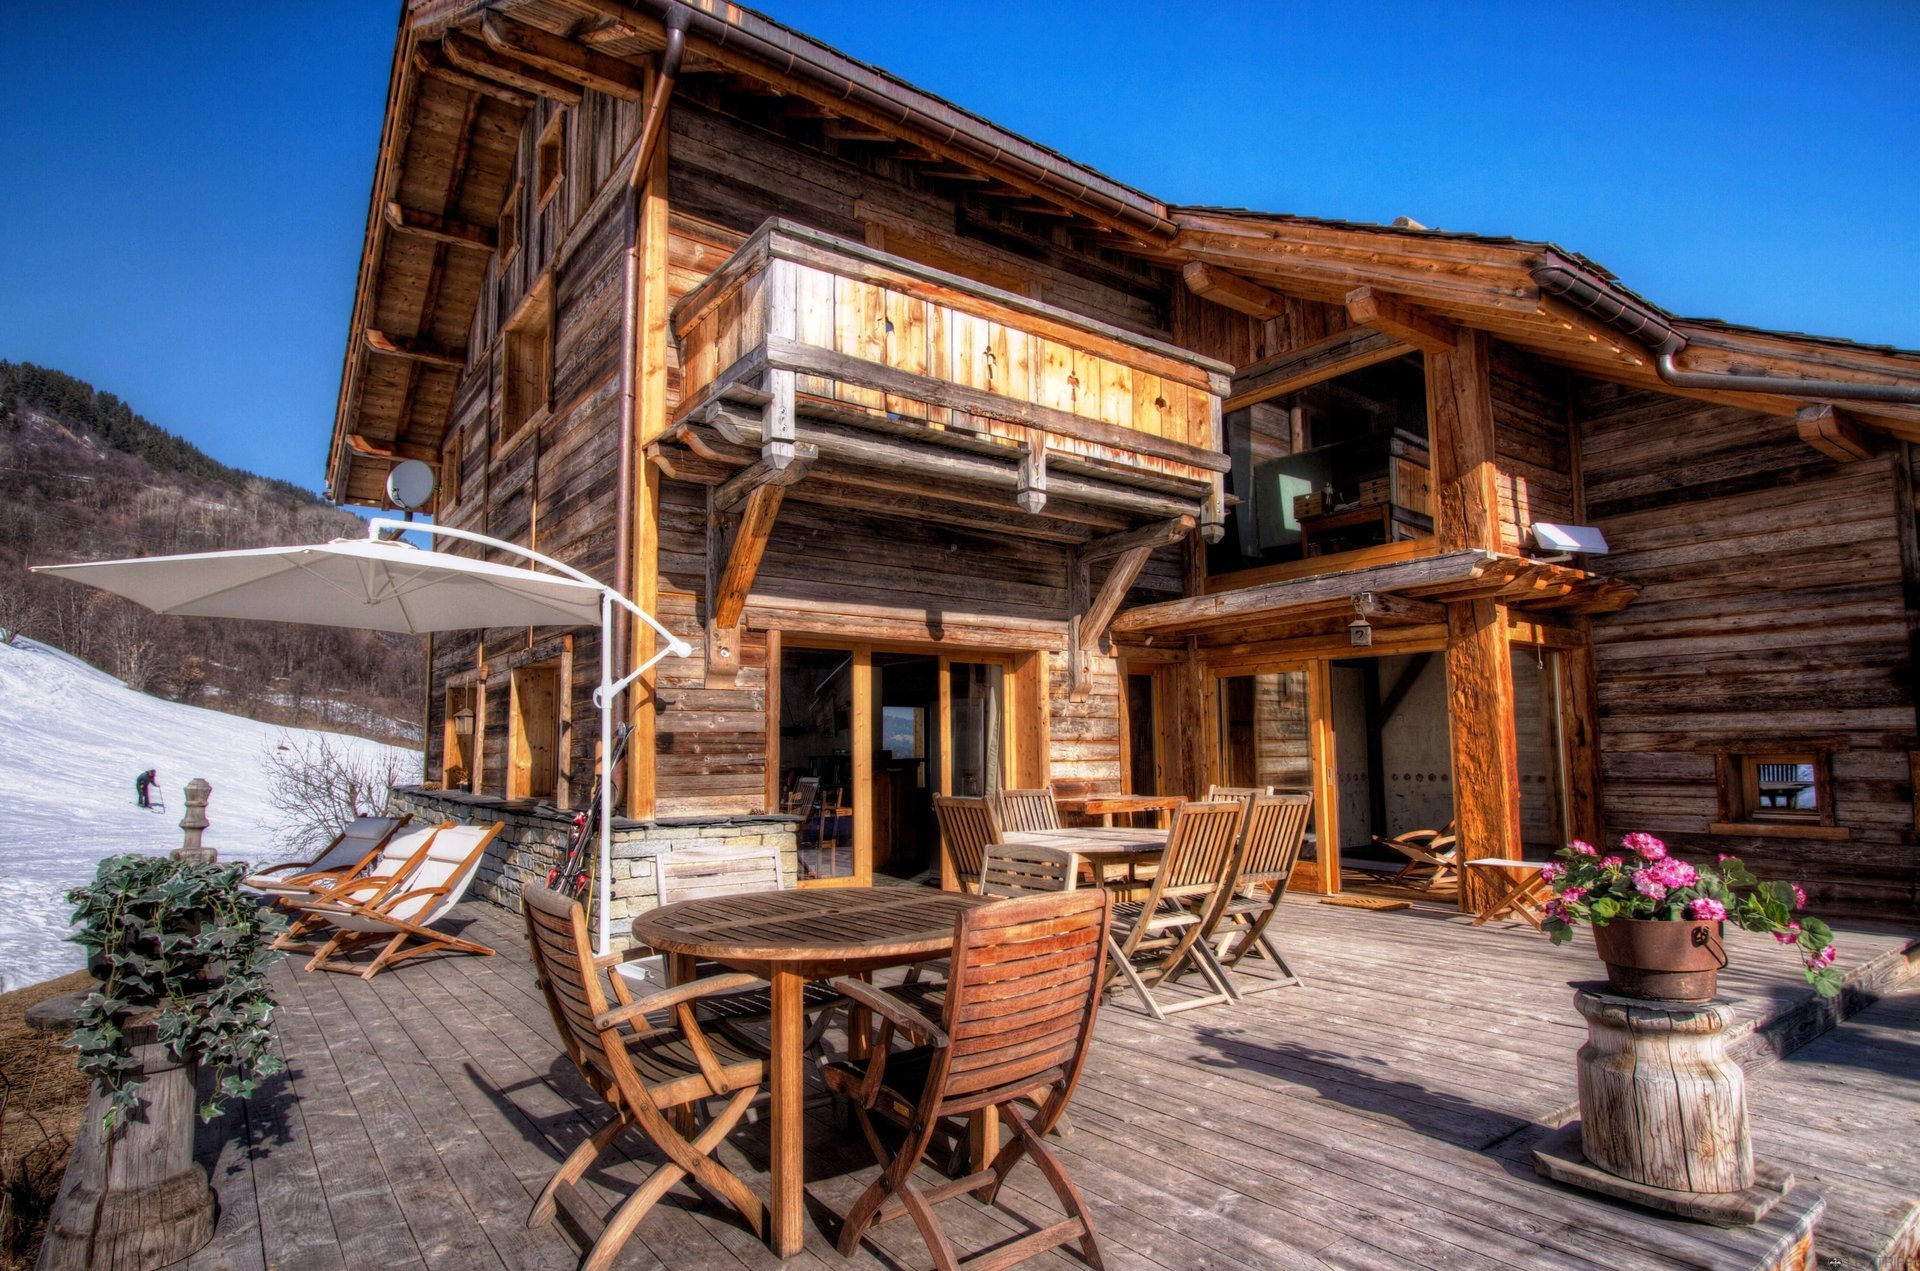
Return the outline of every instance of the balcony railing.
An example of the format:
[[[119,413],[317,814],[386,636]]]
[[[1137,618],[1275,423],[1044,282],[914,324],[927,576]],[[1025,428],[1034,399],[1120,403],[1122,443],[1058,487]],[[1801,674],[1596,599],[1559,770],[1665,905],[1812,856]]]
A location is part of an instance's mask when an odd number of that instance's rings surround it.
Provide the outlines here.
[[[717,428],[718,438],[688,438],[696,452],[750,462],[754,446],[767,466],[832,459],[845,467],[918,472],[934,484],[996,485],[1030,514],[1067,515],[1074,508],[1098,508],[1127,522],[1190,515],[1215,538],[1223,517],[1221,402],[1229,367],[1158,341],[1116,329],[1047,304],[914,263],[846,240],[777,220],[766,223],[676,308],[673,317],[684,376],[679,429]]]

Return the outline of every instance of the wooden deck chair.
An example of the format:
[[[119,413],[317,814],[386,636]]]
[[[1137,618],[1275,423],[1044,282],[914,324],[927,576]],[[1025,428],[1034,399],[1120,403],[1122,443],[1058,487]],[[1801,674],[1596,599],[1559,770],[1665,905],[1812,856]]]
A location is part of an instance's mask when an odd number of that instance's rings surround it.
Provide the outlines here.
[[[1243,800],[1259,795],[1269,795],[1273,793],[1273,787],[1238,787],[1213,784],[1208,787],[1204,800],[1209,802],[1233,799]]]
[[[1218,959],[1238,995],[1301,984],[1267,931],[1281,904],[1302,849],[1311,811],[1310,795],[1264,795],[1253,798],[1246,824],[1238,873],[1204,938],[1218,947]],[[1250,976],[1239,967],[1251,954],[1271,961],[1276,974],[1248,983]]]
[[[1408,858],[1407,863],[1393,877],[1397,881],[1416,882],[1424,877],[1429,890],[1450,879],[1458,883],[1458,863],[1454,821],[1450,820],[1441,830],[1414,830],[1391,836],[1372,836],[1375,844],[1393,850]]]
[[[301,912],[302,907],[332,898],[336,892],[363,902],[376,900],[406,880],[411,866],[441,830],[453,828],[454,822],[414,822],[393,833],[378,850],[356,871],[343,877],[318,877],[297,892],[286,882],[274,896],[275,903],[295,913],[288,926],[272,943],[274,950],[312,954],[319,947],[312,937],[326,925],[319,917]]]
[[[371,899],[357,899],[354,894],[363,884],[350,882],[320,901],[302,908],[334,929],[333,937],[316,952],[304,969],[358,974],[368,980],[389,965],[425,954],[450,951],[492,956],[492,948],[431,929],[461,900],[492,840],[505,828],[503,822],[488,825],[456,826],[439,830],[409,864],[402,882],[382,884]],[[384,939],[387,943],[365,968],[345,959],[348,952]]]
[[[850,1098],[882,1173],[855,1202],[839,1234],[838,1252],[849,1257],[872,1226],[910,1215],[940,1271],[971,1265],[997,1269],[1071,1242],[1093,1268],[1102,1266],[1090,1211],[1044,1138],[1066,1110],[1084,1063],[1103,989],[1110,899],[1101,888],[1003,900],[968,911],[956,921],[951,983],[938,1025],[885,990],[851,978],[835,985],[882,1020],[879,1038],[864,1064],[838,1062],[826,1070],[829,1088]],[[958,1259],[934,1211],[937,1203],[970,1192],[991,1206],[1014,1165],[1030,1154],[1067,1215],[1066,1219],[966,1259]],[[994,1107],[1013,1132],[985,1170],[923,1188],[913,1178],[944,1118],[964,1115]],[[889,1151],[874,1120],[876,1114],[905,1127],[898,1151]],[[1015,1103],[1038,1093],[1043,1101],[1030,1121]],[[896,1030],[918,1044],[896,1052],[890,1046]]]
[[[553,1220],[562,1188],[571,1188],[626,1129],[639,1129],[667,1159],[614,1212],[583,1262],[583,1271],[605,1271],[655,1203],[683,1177],[737,1209],[756,1236],[765,1232],[766,1206],[747,1184],[713,1158],[715,1152],[747,1110],[764,1080],[764,1061],[739,1051],[723,1037],[705,1035],[692,1008],[704,998],[738,991],[758,981],[745,973],[716,976],[634,998],[620,977],[611,976],[612,1003],[602,974],[620,955],[594,960],[584,911],[578,903],[544,887],[527,886],[522,894],[534,970],[567,1055],[592,1090],[609,1104],[614,1115],[569,1154],[538,1196],[526,1223],[533,1229]],[[695,1109],[714,1096],[728,1100],[695,1138],[676,1130],[671,1113],[682,1107]],[[659,1024],[648,1016],[666,1015]]]
[[[935,795],[933,801],[941,842],[941,886],[943,890],[976,891],[987,845],[999,841],[1002,836],[1001,828],[991,800],[985,798]]]
[[[1114,905],[1112,927],[1114,984],[1127,983],[1156,1020],[1173,1013],[1233,1000],[1234,993],[1211,948],[1199,937],[1237,872],[1237,856],[1250,800],[1184,803],[1178,810],[1163,854],[1144,900],[1124,900]],[[1214,991],[1168,1004],[1158,1000],[1152,990],[1190,968],[1198,970]]]
[[[985,847],[985,860],[974,890],[993,899],[1007,899],[1027,895],[1048,894],[1075,889],[1079,873],[1079,860],[1073,853],[1050,847],[993,843]],[[903,983],[895,988],[917,1009],[938,1009],[938,1000],[951,967],[947,959],[937,959],[911,965]]]
[[[1008,789],[1001,792],[999,800],[1000,823],[1004,831],[1046,831],[1060,828],[1058,811],[1052,791],[1046,788],[1034,789]]]
[[[308,861],[285,863],[264,868],[243,879],[243,885],[276,899],[287,895],[305,897],[357,875],[367,868],[389,839],[410,819],[406,813],[396,816],[356,816],[323,850]]]

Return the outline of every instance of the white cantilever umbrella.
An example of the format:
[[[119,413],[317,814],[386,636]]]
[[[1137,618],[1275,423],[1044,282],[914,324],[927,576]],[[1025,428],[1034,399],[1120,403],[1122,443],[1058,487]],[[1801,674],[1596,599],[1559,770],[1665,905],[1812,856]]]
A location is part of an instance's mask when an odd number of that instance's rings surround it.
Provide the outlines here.
[[[271,620],[409,633],[496,627],[600,625],[603,675],[593,698],[601,713],[601,761],[611,754],[612,706],[618,694],[665,656],[688,656],[691,648],[630,600],[571,566],[508,542],[448,527],[374,519],[367,540],[36,567],[34,571],[72,579],[118,594],[162,614]],[[617,682],[613,677],[611,622],[615,606],[625,609],[653,628],[666,642],[648,661]],[[523,557],[559,571],[559,575],[417,548],[378,537],[386,529],[413,531],[474,542]],[[598,936],[603,956],[610,945],[610,797],[600,818]],[[611,787],[603,770],[600,788]]]

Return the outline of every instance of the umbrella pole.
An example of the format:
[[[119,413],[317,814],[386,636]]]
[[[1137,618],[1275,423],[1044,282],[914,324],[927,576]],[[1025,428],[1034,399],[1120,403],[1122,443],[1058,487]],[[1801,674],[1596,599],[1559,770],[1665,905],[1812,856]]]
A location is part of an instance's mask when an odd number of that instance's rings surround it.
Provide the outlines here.
[[[610,952],[612,774],[610,768],[612,757],[612,723],[615,698],[613,650],[612,646],[613,606],[610,592],[603,591],[601,626],[601,688],[600,719],[599,778],[602,797],[599,811],[598,890],[598,956],[605,958]]]

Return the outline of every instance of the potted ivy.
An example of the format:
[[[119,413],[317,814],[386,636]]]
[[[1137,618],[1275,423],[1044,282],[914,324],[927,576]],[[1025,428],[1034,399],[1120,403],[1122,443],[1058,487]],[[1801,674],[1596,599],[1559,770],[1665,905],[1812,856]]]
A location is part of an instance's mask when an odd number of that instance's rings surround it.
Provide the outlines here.
[[[1662,840],[1639,831],[1622,837],[1622,853],[1606,855],[1578,839],[1557,853],[1560,862],[1545,867],[1553,895],[1545,907],[1543,928],[1556,945],[1570,941],[1578,924],[1590,924],[1612,988],[1623,996],[1680,1002],[1705,1002],[1715,995],[1718,971],[1726,965],[1722,933],[1725,921],[1796,947],[1802,958],[1807,980],[1821,996],[1834,996],[1841,987],[1831,929],[1823,921],[1803,914],[1806,893],[1795,883],[1759,880],[1737,857],[1722,854],[1715,865],[1696,866],[1670,854]]]
[[[216,1117],[229,1099],[249,1097],[258,1078],[281,1069],[269,1025],[274,1005],[265,974],[281,919],[240,886],[245,867],[124,854],[101,861],[93,881],[68,893],[77,930],[71,938],[86,949],[96,985],[75,1010],[72,1044],[92,1085],[85,1115],[50,1220],[39,1266],[132,1269],[162,1267],[187,1256],[213,1234],[213,1200],[204,1172],[193,1160],[193,1116]],[[203,1067],[214,1073],[209,1098],[199,1101],[197,1077]]]

